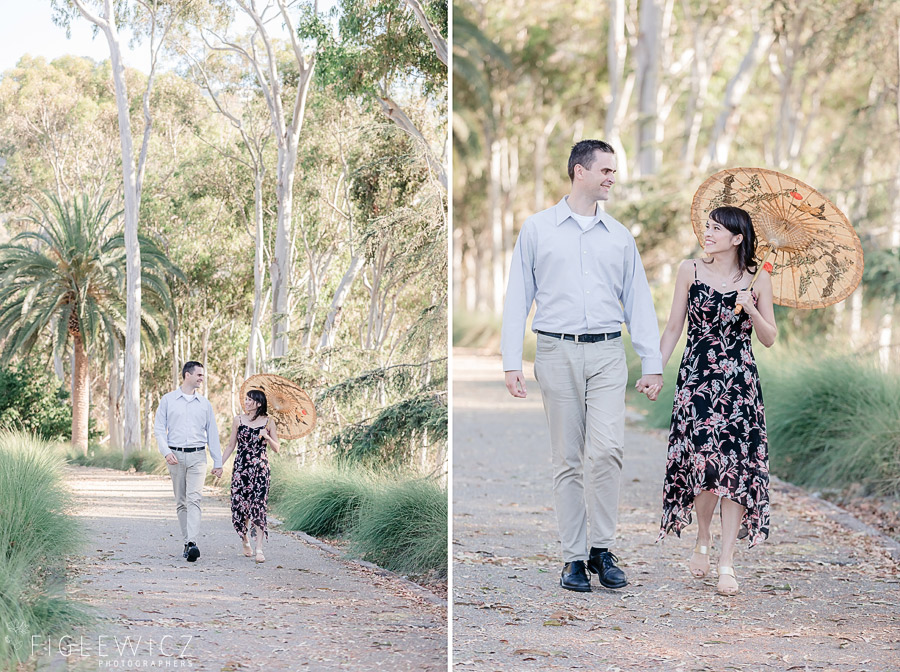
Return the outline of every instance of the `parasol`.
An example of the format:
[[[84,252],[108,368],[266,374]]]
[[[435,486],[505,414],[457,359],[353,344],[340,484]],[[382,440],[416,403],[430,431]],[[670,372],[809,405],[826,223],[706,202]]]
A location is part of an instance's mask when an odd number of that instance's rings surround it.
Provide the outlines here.
[[[313,402],[307,393],[294,382],[275,374],[256,374],[245,380],[241,387],[240,398],[244,399],[248,391],[254,389],[262,391],[266,396],[268,413],[276,423],[279,438],[288,439],[300,438],[311,432],[316,422],[316,410]]]
[[[750,214],[758,241],[757,256],[771,274],[775,304],[808,309],[824,307],[842,301],[854,291],[861,280],[864,262],[860,240],[846,216],[828,199],[800,180],[778,172],[761,168],[740,167],[723,170],[709,177],[698,189],[693,200],[691,214],[694,230],[702,246],[705,226],[710,211],[721,206],[741,207]]]

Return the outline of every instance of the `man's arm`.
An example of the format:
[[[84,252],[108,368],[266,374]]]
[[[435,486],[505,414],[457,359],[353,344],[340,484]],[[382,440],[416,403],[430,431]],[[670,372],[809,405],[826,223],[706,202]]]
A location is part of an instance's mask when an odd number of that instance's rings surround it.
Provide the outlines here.
[[[630,252],[626,254],[622,301],[626,325],[632,340],[633,348],[641,359],[643,376],[657,375],[661,376],[663,371],[660,347],[659,327],[650,289],[636,245],[632,239]]]
[[[168,448],[167,433],[167,414],[168,398],[165,394],[161,399],[155,418],[154,427],[154,432],[157,442],[159,451],[163,456],[168,464],[177,464],[177,458],[172,451]]]
[[[503,312],[501,335],[501,351],[503,358],[503,367],[507,374],[507,386],[513,396],[525,397],[524,377],[522,371],[523,340],[528,313],[534,300],[536,289],[533,270],[534,254],[533,227],[529,218],[525,223],[517,239],[513,252]],[[519,374],[513,380],[515,385],[510,388],[510,374]],[[514,392],[514,387],[517,391],[519,382],[521,386],[521,395]]]
[[[218,477],[222,475],[222,466],[223,462],[219,436],[214,412],[211,404],[207,398],[207,422],[206,427],[208,447],[210,454],[213,459],[213,474]]]

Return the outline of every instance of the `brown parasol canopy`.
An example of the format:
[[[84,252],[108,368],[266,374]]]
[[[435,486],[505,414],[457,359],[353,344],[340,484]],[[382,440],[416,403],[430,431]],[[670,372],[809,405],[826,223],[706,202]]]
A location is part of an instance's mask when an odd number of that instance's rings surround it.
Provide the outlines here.
[[[240,395],[242,402],[249,390],[255,389],[262,391],[266,396],[268,413],[275,420],[279,439],[294,439],[303,437],[313,430],[316,420],[316,410],[313,402],[307,393],[295,383],[283,377],[272,374],[257,374],[248,378],[241,386]]]
[[[840,302],[853,292],[861,280],[864,262],[860,240],[847,218],[833,203],[811,187],[797,179],[768,169],[740,167],[727,169],[714,174],[701,185],[694,196],[691,213],[694,230],[702,246],[705,226],[710,211],[720,206],[733,206],[743,208],[750,214],[758,240],[758,257],[761,262],[772,261],[771,275],[775,303],[796,308],[819,308]]]

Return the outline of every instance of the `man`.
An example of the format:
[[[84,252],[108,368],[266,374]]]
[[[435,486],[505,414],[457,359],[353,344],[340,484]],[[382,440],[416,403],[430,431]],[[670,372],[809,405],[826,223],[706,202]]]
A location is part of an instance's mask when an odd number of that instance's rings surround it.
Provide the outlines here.
[[[648,395],[662,388],[662,367],[657,320],[644,270],[632,234],[621,224],[598,207],[597,201],[606,201],[615,182],[616,158],[611,146],[599,140],[584,140],[573,146],[568,163],[571,193],[552,207],[526,219],[515,246],[504,308],[501,344],[507,389],[515,397],[524,398],[527,393],[522,367],[523,333],[533,300],[537,304],[532,329],[538,333],[534,373],[539,382],[550,433],[554,477],[553,488],[564,562],[560,583],[563,588],[587,593],[591,588],[588,568],[606,588],[623,588],[628,582],[610,549],[614,544],[624,444],[625,392],[627,369],[620,324],[626,323],[635,349],[642,361],[642,376],[636,387]]]
[[[204,379],[204,368],[199,362],[189,361],[183,366],[182,375],[183,381],[180,387],[162,397],[155,417],[155,433],[160,453],[165,457],[172,482],[176,503],[176,511],[184,542],[183,557],[193,563],[201,556],[197,542],[201,518],[201,500],[207,465],[205,449],[207,445],[213,460],[213,475],[219,478],[222,474],[222,457],[218,432],[212,407],[209,401],[197,392]]]

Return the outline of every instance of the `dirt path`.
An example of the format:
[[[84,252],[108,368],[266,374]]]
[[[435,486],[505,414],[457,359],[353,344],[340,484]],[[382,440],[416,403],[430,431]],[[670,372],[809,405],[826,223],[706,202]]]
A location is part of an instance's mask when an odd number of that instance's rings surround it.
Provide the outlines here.
[[[71,468],[67,481],[77,494],[79,514],[89,533],[88,555],[77,559],[72,596],[97,608],[103,619],[93,630],[78,634],[68,660],[69,669],[314,670],[374,670],[413,671],[446,669],[446,606],[438,599],[395,576],[346,560],[294,535],[272,531],[265,549],[267,561],[259,565],[241,554],[239,540],[232,527],[227,499],[205,491],[200,559],[192,565],[183,559],[169,478],[89,468]]]
[[[656,545],[666,447],[666,434],[628,428],[617,552],[631,584],[617,592],[594,585],[594,593],[580,594],[562,590],[558,584],[561,561],[551,494],[549,443],[538,386],[529,370],[529,399],[513,400],[503,387],[499,359],[454,352],[453,665],[458,670],[584,669],[589,670],[847,670],[900,670],[900,581],[898,567],[882,540],[840,524],[833,508],[793,486],[776,482],[772,489],[771,539],[751,550],[740,544],[735,563],[742,593],[734,599],[716,595],[714,579],[694,580],[685,569],[697,528]]]

